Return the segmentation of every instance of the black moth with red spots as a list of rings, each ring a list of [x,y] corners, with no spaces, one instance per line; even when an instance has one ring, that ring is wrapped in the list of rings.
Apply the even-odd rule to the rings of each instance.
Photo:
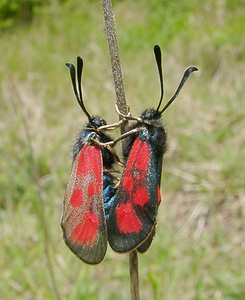
[[[155,233],[156,219],[161,198],[160,193],[162,164],[163,156],[166,150],[166,142],[167,138],[166,131],[160,119],[162,114],[178,95],[189,76],[193,72],[199,70],[195,67],[190,67],[185,71],[181,81],[174,95],[160,111],[163,95],[163,85],[161,55],[161,51],[159,46],[155,46],[154,51],[159,74],[161,89],[161,94],[159,103],[157,109],[149,109],[145,110],[137,121],[137,124],[132,126],[129,131],[137,132],[129,138],[128,147],[128,153],[126,153],[127,161],[126,166],[112,204],[108,219],[109,237],[109,241],[110,245],[114,251],[123,253],[135,249],[142,253],[146,251],[150,246]]]
[[[105,121],[98,117],[91,116],[85,108],[82,97],[81,82],[83,63],[82,58],[77,57],[77,73],[78,91],[76,81],[76,70],[73,64],[66,64],[69,68],[74,92],[77,100],[80,106],[88,118],[88,122],[85,128],[82,129],[73,148],[73,160],[70,178],[66,190],[64,201],[61,225],[63,231],[64,239],[69,248],[83,261],[90,264],[96,264],[102,261],[106,253],[108,236],[107,231],[106,212],[108,216],[109,209],[115,192],[113,177],[107,170],[111,168],[115,161],[115,155],[107,149],[93,142],[93,140],[104,143],[112,141],[111,137],[96,129],[107,124]]]

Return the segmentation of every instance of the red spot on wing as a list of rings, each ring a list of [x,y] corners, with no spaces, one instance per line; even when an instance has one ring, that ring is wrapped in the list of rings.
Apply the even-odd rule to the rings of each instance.
[[[100,185],[97,183],[92,182],[88,184],[88,188],[87,193],[88,193],[88,197],[92,197],[99,193],[100,191]]]
[[[148,143],[139,139],[140,138],[136,138],[135,142],[134,142],[131,150],[130,153],[128,161],[127,160],[126,170],[128,170],[132,169],[133,165],[137,170],[147,172],[149,163],[150,156],[150,152]]]
[[[70,203],[73,207],[77,207],[81,205],[83,201],[83,195],[80,189],[76,189],[76,187],[73,191],[73,192],[70,199]]]
[[[160,186],[158,184],[157,188],[158,202],[159,205],[161,201],[161,199]]]
[[[79,154],[78,161],[76,176],[83,176],[88,174],[92,172],[93,171],[97,181],[100,181],[101,177],[101,172],[102,168],[101,161],[101,150],[98,146],[94,145],[89,145],[85,144],[82,148]],[[91,168],[92,165],[92,170]]]
[[[90,145],[85,144],[81,149],[77,159],[77,164],[75,176],[76,177],[75,181],[76,183],[70,199],[71,205],[75,207],[81,205],[84,201],[84,205],[87,205],[87,202],[91,200],[92,197],[102,192],[102,171],[103,167],[102,165],[101,150],[98,146]]]
[[[128,193],[131,201],[140,206],[143,206],[149,202],[149,197],[146,186],[147,172],[148,172],[150,157],[150,149],[148,143],[137,138],[134,143],[130,152],[122,182],[122,186]]]
[[[133,210],[131,203],[124,203],[126,204],[121,204],[117,207],[116,211],[116,215],[119,231],[121,233],[127,234],[130,233],[139,233],[142,229],[142,224],[140,220],[138,219]]]
[[[134,194],[133,195],[133,199],[134,203],[140,206],[143,206],[148,203],[149,199],[149,198],[148,194],[147,189],[146,187],[141,187],[143,188],[138,188]]]
[[[99,227],[99,220],[98,216],[92,213],[87,213],[84,217],[84,218],[75,228],[72,232],[71,235],[71,239],[75,242],[79,243],[80,244],[84,244],[90,246],[92,246],[95,242]]]
[[[81,176],[87,174],[89,170],[89,163],[84,163],[89,161],[87,161],[88,151],[88,145],[85,144],[82,148],[79,154],[78,158],[78,162],[76,175],[79,176]]]
[[[128,158],[126,166],[126,172],[131,169],[135,161],[136,157],[138,154],[138,152],[140,148],[141,141],[137,138],[136,138],[135,142],[134,142],[130,152],[129,158]]]
[[[93,158],[92,159],[93,167],[94,174],[97,182],[101,183],[102,179],[102,167],[101,152],[101,148],[99,146],[95,145],[96,146],[89,146],[90,148],[92,147],[92,153],[90,149],[89,153],[89,157]]]
[[[134,179],[132,175],[133,174],[131,174],[127,172],[126,174],[125,172],[125,174],[122,181],[122,185],[126,190],[129,194],[131,192],[133,187]]]
[[[150,155],[149,145],[144,141],[143,141],[140,146],[140,156],[137,156],[135,163],[135,168],[138,170],[146,173],[148,170]]]

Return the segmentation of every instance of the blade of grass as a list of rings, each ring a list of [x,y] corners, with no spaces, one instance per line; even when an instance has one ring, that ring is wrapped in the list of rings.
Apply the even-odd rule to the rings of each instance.
[[[32,137],[30,131],[30,124],[28,124],[28,119],[23,109],[23,104],[22,96],[18,89],[17,85],[13,85],[17,95],[18,104],[20,109],[20,111],[23,125],[26,139],[26,143],[29,153],[30,160],[31,166],[31,176],[35,186],[36,192],[38,196],[38,209],[39,207],[38,215],[39,221],[43,230],[44,247],[44,251],[46,260],[47,268],[49,275],[51,283],[50,285],[55,299],[60,300],[61,298],[57,285],[53,267],[50,249],[50,240],[47,221],[46,219],[43,193],[39,178],[39,168],[38,164],[36,160],[35,153],[32,142]]]

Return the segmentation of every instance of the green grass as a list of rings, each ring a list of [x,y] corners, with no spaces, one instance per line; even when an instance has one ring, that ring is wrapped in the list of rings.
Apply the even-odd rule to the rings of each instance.
[[[243,230],[245,197],[244,192],[244,109],[245,15],[242,1],[208,1],[201,5],[199,1],[115,1],[114,10],[116,16],[119,46],[128,103],[133,115],[138,115],[147,107],[156,107],[159,95],[157,74],[152,49],[154,44],[159,44],[163,51],[164,73],[166,97],[171,96],[185,67],[192,64],[200,67],[200,72],[193,75],[179,98],[163,116],[169,135],[168,148],[163,169],[162,190],[164,197],[159,213],[157,233],[150,250],[144,255],[139,257],[141,294],[142,299],[186,299],[203,300],[208,299],[245,300],[245,268]],[[0,154],[0,219],[2,231],[0,253],[0,299],[56,299],[48,266],[47,251],[51,259],[56,283],[61,299],[129,299],[128,255],[119,255],[108,249],[105,260],[98,266],[88,266],[79,261],[64,244],[59,224],[65,187],[69,176],[71,161],[71,147],[77,133],[86,120],[74,98],[68,72],[63,63],[70,61],[75,62],[76,55],[82,55],[85,62],[83,81],[84,95],[89,111],[102,115],[110,122],[117,121],[117,115],[113,114],[115,97],[103,22],[102,10],[98,1],[69,1],[59,5],[53,4],[37,11],[33,23],[28,26],[19,25],[2,32],[0,37],[2,58],[0,69],[1,94],[0,127],[1,133]]]

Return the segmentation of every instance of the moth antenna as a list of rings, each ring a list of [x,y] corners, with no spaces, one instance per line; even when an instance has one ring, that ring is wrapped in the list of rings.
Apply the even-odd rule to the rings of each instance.
[[[71,79],[74,92],[75,95],[78,103],[82,109],[84,113],[85,113],[89,120],[91,119],[91,115],[90,115],[85,107],[83,100],[82,94],[81,83],[82,74],[83,68],[83,61],[81,57],[77,57],[77,78],[78,86],[78,90],[77,92],[76,77],[76,70],[74,65],[70,63],[66,63],[66,66],[69,68],[70,72]],[[78,93],[79,91],[79,95]]]
[[[171,104],[176,98],[178,96],[184,85],[188,79],[191,73],[195,71],[198,71],[198,68],[193,66],[191,66],[186,69],[183,75],[179,85],[177,88],[176,92],[174,94],[166,104],[160,112],[161,115]]]
[[[162,64],[162,57],[161,50],[159,46],[160,45],[156,45],[155,44],[154,49],[155,58],[158,70],[159,77],[160,83],[160,98],[158,106],[156,110],[157,111],[158,111],[161,105],[164,93],[163,82]]]

